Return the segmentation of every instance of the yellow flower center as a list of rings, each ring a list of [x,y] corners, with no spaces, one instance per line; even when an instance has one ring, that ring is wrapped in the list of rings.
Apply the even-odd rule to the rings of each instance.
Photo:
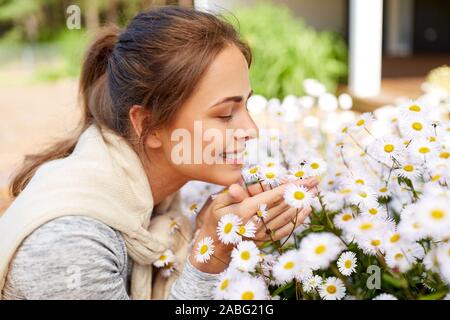
[[[403,166],[403,170],[407,171],[405,172],[410,172],[414,171],[414,166],[410,164],[406,164],[408,165]]]
[[[231,223],[227,223],[224,228],[224,231],[226,234],[230,233],[233,228],[233,224]]]
[[[266,178],[271,179],[273,179],[275,177],[275,173],[271,172],[269,172],[265,174]]]
[[[259,218],[263,217],[263,212],[260,210],[258,210],[257,213],[258,217],[261,217]]]
[[[356,125],[359,126],[361,126],[365,124],[365,120],[363,119],[359,119],[361,120],[357,121]]]
[[[342,218],[343,221],[348,221],[352,219],[352,215],[348,214],[344,214]]]
[[[317,163],[313,163],[309,166],[313,169],[317,169],[321,166]]]
[[[347,194],[352,192],[352,190],[350,189],[341,189],[339,192],[342,194]]]
[[[208,250],[208,245],[205,244],[201,246],[200,251],[199,249],[200,254],[205,254]]]
[[[250,259],[250,252],[248,251],[243,251],[241,254],[241,259],[246,261]]]
[[[420,148],[419,149],[419,153],[425,154],[430,152],[430,149],[427,147],[422,147]]]
[[[378,190],[383,193],[384,193],[388,191],[389,190],[385,187],[383,187]]]
[[[357,184],[364,185],[365,184],[364,180],[360,179],[358,179],[354,182]]]
[[[432,210],[431,215],[433,219],[440,220],[444,218],[445,217],[445,213],[444,211],[439,209],[434,209],[436,210]]]
[[[244,235],[246,232],[246,230],[244,226],[240,226],[238,230],[238,232],[240,235]]]
[[[388,153],[390,153],[394,151],[394,145],[390,144],[386,144],[384,147],[384,151]]]
[[[303,192],[299,191],[295,191],[294,194],[294,198],[297,200],[303,200],[305,196],[305,194]]]
[[[223,280],[220,286],[220,290],[224,290],[228,287],[229,283],[229,279],[225,279],[224,282]]]
[[[445,152],[441,152],[439,156],[440,158],[444,159],[448,159],[450,156],[450,152],[443,151]]]
[[[400,239],[400,234],[397,233],[395,234],[392,236],[391,235],[390,242],[395,243],[399,241]]]
[[[258,167],[254,167],[250,169],[249,172],[251,174],[256,174],[258,171]]]
[[[326,290],[328,290],[326,291],[330,294],[332,294],[336,293],[337,289],[336,286],[332,285],[328,285]]]
[[[298,178],[302,177],[304,175],[304,171],[298,170],[300,171],[295,172],[295,176]]]
[[[288,270],[293,268],[294,266],[294,262],[290,261],[286,263],[285,263],[283,267],[284,267],[284,269]]]
[[[326,250],[326,246],[324,245],[320,245],[316,247],[315,252],[315,253],[321,255],[319,254],[323,254]]]
[[[360,225],[360,229],[363,230],[369,230],[373,228],[373,224],[371,223],[364,223]]]
[[[411,126],[414,130],[419,131],[421,131],[423,129],[423,125],[422,124],[418,122],[414,122]]]
[[[243,293],[241,298],[243,299],[241,300],[253,300],[254,298],[254,293],[250,291],[247,291]]]
[[[273,162],[268,162],[267,165],[267,167],[272,167],[276,164]]]
[[[193,203],[195,204],[193,204],[188,208],[192,211],[197,209],[197,204]]]
[[[421,110],[420,106],[416,105],[411,105],[409,108],[410,111],[416,112],[420,112]]]
[[[373,215],[376,215],[378,212],[379,211],[375,208],[371,208],[370,210],[369,208],[369,213]]]
[[[372,240],[371,243],[373,246],[379,246],[381,243],[381,241],[376,239],[374,240]]]
[[[367,197],[367,193],[363,192],[362,191],[359,195],[361,196],[359,197],[366,198]]]
[[[159,259],[162,261],[165,261],[167,258],[167,256],[165,255],[161,255]]]
[[[404,255],[401,253],[397,253],[394,257],[396,261],[403,259]]]
[[[351,268],[353,264],[351,260],[346,260],[344,264],[345,268],[349,269],[350,268]]]

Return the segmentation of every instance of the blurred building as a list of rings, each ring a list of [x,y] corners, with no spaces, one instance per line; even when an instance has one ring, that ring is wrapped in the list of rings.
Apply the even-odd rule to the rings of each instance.
[[[450,64],[450,1],[446,0],[323,0],[319,1],[307,0],[271,0],[273,2],[287,5],[293,12],[318,30],[330,30],[341,34],[348,41],[350,50],[349,63],[350,68],[349,79],[350,90],[357,96],[364,97],[379,96],[382,88],[382,79],[405,79],[404,83],[409,89],[413,86],[420,87],[416,81],[408,85],[412,78],[422,79],[429,70],[444,64]],[[195,5],[199,8],[216,11],[224,9],[231,10],[237,6],[251,6],[263,0],[195,0]]]

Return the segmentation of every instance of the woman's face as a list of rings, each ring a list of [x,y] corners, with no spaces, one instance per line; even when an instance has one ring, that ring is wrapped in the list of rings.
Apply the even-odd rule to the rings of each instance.
[[[218,54],[205,73],[193,94],[180,109],[174,121],[160,132],[163,152],[173,169],[190,180],[199,180],[222,185],[229,185],[240,180],[240,171],[246,141],[257,137],[258,129],[248,113],[246,106],[247,101],[252,93],[247,62],[240,50],[235,46],[228,46]]]

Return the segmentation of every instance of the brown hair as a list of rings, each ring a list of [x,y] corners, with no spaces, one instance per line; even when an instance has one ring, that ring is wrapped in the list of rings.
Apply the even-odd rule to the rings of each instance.
[[[48,161],[65,157],[71,154],[82,132],[93,123],[106,127],[130,141],[130,128],[129,111],[132,105],[140,105],[146,108],[152,116],[143,124],[145,129],[139,140],[142,141],[148,131],[168,124],[173,118],[178,109],[190,96],[209,65],[218,53],[228,45],[235,45],[240,49],[250,66],[251,62],[251,53],[249,47],[239,39],[239,35],[231,24],[211,14],[186,8],[166,6],[136,15],[122,33],[119,28],[112,26],[106,28],[100,33],[87,50],[80,77],[79,91],[83,108],[83,119],[75,135],[56,143],[41,153],[26,156],[23,166],[11,182],[10,193],[15,197],[24,189],[40,165]]]

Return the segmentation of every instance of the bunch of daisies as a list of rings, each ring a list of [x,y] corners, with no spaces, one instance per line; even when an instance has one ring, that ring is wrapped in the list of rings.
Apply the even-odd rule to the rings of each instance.
[[[368,299],[384,300],[405,299],[448,299],[450,280],[450,105],[449,96],[436,98],[427,94],[414,101],[406,101],[396,106],[387,106],[370,113],[358,114],[350,110],[352,102],[348,95],[337,97],[324,92],[302,97],[287,96],[283,101],[256,96],[249,101],[249,109],[263,126],[258,140],[249,141],[242,175],[247,184],[258,183],[266,190],[286,183],[284,201],[296,209],[312,207],[312,214],[283,241],[269,241],[258,248],[252,240],[256,223],[263,223],[268,214],[266,204],[260,204],[254,219],[244,224],[240,218],[232,213],[222,217],[217,227],[218,236],[221,242],[234,245],[230,265],[220,276],[215,293],[217,299]],[[198,242],[197,260],[206,264],[214,252],[214,244],[209,237]],[[309,177],[320,177],[319,195],[315,197],[305,188],[290,183]]]

